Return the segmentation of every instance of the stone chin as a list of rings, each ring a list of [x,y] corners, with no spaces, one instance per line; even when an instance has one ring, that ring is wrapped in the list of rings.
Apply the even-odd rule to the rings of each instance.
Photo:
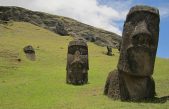
[[[154,59],[152,58],[155,58],[151,56],[152,52],[151,54],[151,50],[150,48],[143,45],[139,45],[135,46],[132,46],[127,49],[127,52],[129,72],[127,72],[135,76],[149,76],[153,74],[153,63],[152,63]]]

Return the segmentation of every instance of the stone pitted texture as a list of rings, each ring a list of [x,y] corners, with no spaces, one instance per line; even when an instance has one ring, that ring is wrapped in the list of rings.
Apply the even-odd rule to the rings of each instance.
[[[86,84],[88,81],[88,72],[89,68],[88,59],[88,47],[85,41],[83,40],[75,40],[70,42],[68,47],[67,62],[67,69],[66,67],[67,72],[66,77],[66,81],[68,84],[72,84],[77,85]]]
[[[10,20],[15,21],[24,22],[28,22],[37,26],[42,27],[49,30],[61,35],[66,36],[64,35],[69,35],[75,37],[81,37],[98,45],[103,46],[109,45],[115,48],[116,48],[115,44],[116,45],[121,41],[121,37],[118,35],[114,33],[110,32],[97,28],[82,23],[77,21],[70,18],[54,15],[49,14],[40,12],[32,11],[23,8],[11,6],[0,6],[0,22],[6,22]]]
[[[35,61],[36,57],[35,55],[35,51],[33,47],[30,45],[26,46],[23,48],[24,53],[25,51],[26,57],[30,60]]]
[[[115,71],[110,72],[107,78],[106,84],[105,85],[104,94],[111,98],[117,99],[120,98],[120,94],[119,83],[119,75],[117,71],[118,70],[113,70]]]
[[[121,48],[120,53],[119,61],[117,67],[118,69],[110,73],[107,78],[104,94],[110,97],[115,99],[128,100],[140,100],[149,98],[153,98],[155,95],[155,84],[153,79],[152,76],[153,73],[155,60],[158,43],[159,33],[159,21],[160,23],[159,13],[158,9],[152,7],[146,6],[136,6],[132,8],[131,8],[128,14],[125,22],[123,31]]]

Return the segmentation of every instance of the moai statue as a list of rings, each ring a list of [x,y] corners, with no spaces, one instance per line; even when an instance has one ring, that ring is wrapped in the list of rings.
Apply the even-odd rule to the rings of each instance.
[[[35,61],[36,59],[35,52],[34,48],[30,45],[26,46],[23,48],[24,53],[25,51],[26,57],[30,60]]]
[[[86,43],[82,40],[75,40],[70,42],[68,48],[67,60],[67,64],[66,71],[67,69],[66,82],[69,84],[79,85],[86,84],[88,81],[88,72],[89,68],[88,59],[88,47]]]
[[[117,70],[115,70],[109,73],[105,86],[104,94],[111,98],[125,100],[140,100],[152,98],[155,96],[155,83],[152,77],[156,55],[157,48],[158,44],[159,32],[159,24],[160,20],[159,15],[159,10],[155,8],[147,6],[133,6],[135,7],[131,8],[127,16],[124,26],[122,37],[122,42],[119,60],[117,67]]]
[[[117,47],[117,48],[120,53],[121,45],[121,41],[120,41],[118,46]]]
[[[111,46],[107,46],[107,54],[108,56],[112,56],[113,55],[112,52],[112,47]]]

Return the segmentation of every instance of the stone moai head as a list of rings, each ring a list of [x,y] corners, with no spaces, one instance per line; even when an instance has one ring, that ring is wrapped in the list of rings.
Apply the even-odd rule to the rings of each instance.
[[[26,57],[30,60],[35,61],[36,60],[35,49],[30,45],[26,46],[23,48],[24,53],[25,51]]]
[[[156,54],[158,44],[159,32],[159,24],[160,20],[159,15],[159,10],[155,8],[147,6],[136,6],[132,8],[131,8],[127,16],[124,26],[122,37],[122,40],[121,51],[118,66],[118,70],[135,76],[148,76],[152,75],[154,67],[154,65]]]
[[[88,59],[88,47],[86,43],[82,40],[75,40],[70,42],[68,47],[67,62],[67,66],[66,71],[67,69],[67,75],[66,82],[70,84],[78,85],[87,83],[88,81],[88,72],[89,68]]]
[[[108,56],[112,56],[112,46],[107,46],[107,54]]]

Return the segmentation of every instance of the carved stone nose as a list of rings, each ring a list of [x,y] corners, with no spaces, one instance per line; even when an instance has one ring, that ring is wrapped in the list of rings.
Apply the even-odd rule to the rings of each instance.
[[[151,34],[148,29],[147,26],[146,22],[144,21],[140,22],[139,22],[135,28],[132,34],[132,37],[140,34],[146,34],[146,36],[151,36]]]
[[[74,55],[74,60],[80,60],[80,52],[77,50]]]
[[[135,28],[135,29],[132,34],[132,41],[133,45],[141,45],[149,47],[151,42],[152,37],[151,39],[152,36],[147,27],[147,23],[146,25],[145,21],[143,21],[139,23],[138,24]]]

